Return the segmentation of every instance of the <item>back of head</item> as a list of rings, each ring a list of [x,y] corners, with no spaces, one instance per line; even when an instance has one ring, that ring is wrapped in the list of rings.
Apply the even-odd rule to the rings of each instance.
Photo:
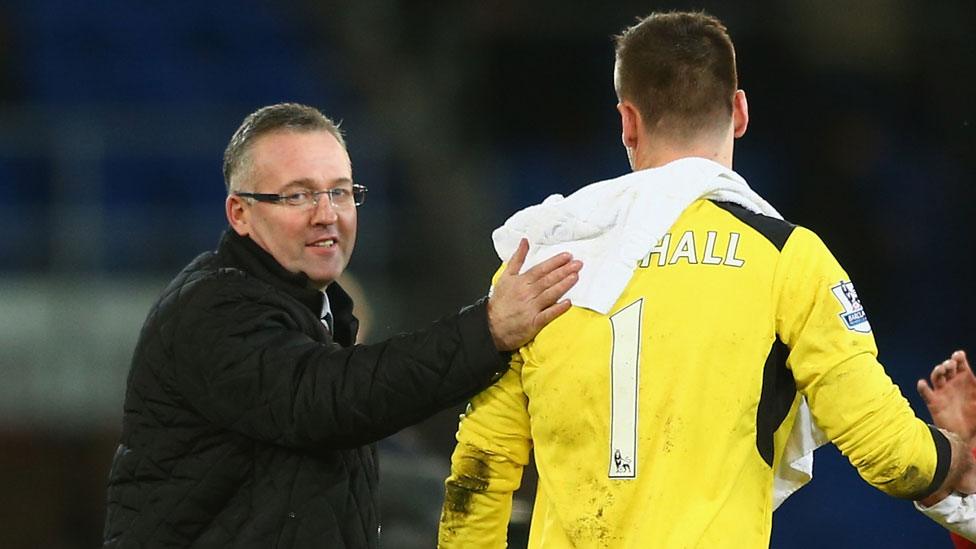
[[[227,191],[239,190],[241,177],[246,174],[249,163],[249,151],[252,144],[261,136],[279,131],[309,132],[314,131],[325,131],[333,135],[342,147],[346,147],[344,139],[338,125],[314,107],[295,103],[281,103],[263,107],[247,116],[231,138],[224,152],[223,167],[223,174]]]
[[[705,132],[725,130],[729,124],[737,82],[734,47],[725,27],[718,19],[701,12],[669,12],[651,14],[616,37],[616,60],[615,87],[621,101],[629,101],[635,105],[647,130],[653,133],[664,132],[674,139],[693,139]]]

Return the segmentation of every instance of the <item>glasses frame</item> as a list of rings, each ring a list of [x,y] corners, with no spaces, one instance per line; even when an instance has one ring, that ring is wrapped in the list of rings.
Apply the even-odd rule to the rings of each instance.
[[[299,205],[289,204],[286,202],[287,198],[299,193],[284,194],[268,193],[262,193],[242,192],[236,191],[232,194],[244,198],[249,198],[260,202],[277,204],[296,208],[307,207],[308,205]],[[322,196],[328,194],[330,206],[337,209],[342,209],[348,205],[336,205],[334,201],[337,194],[348,190],[340,187],[318,191],[300,191],[306,192],[310,195],[312,207],[317,207]],[[367,191],[367,187],[357,184],[353,184],[351,191],[354,206],[358,207],[365,203]]]

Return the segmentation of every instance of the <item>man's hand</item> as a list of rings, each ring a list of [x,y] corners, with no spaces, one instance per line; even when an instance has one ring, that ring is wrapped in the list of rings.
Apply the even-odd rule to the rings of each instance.
[[[920,379],[917,384],[917,390],[922,397],[931,415],[936,426],[959,434],[968,447],[976,446],[976,379],[969,365],[965,352],[960,350],[954,352],[950,358],[933,368],[930,377],[930,383],[924,379]]]
[[[969,446],[957,434],[940,429],[950,442],[951,448],[951,461],[949,471],[945,480],[940,488],[934,493],[919,502],[923,507],[931,507],[952,493],[957,492],[964,494],[976,493],[976,461]]]
[[[495,284],[492,294],[488,301],[488,314],[489,328],[498,351],[513,351],[532,339],[547,324],[571,308],[569,300],[559,300],[578,280],[578,273],[582,267],[582,262],[573,259],[569,253],[561,253],[537,265],[520,275],[520,271],[528,252],[528,242],[523,238]]]

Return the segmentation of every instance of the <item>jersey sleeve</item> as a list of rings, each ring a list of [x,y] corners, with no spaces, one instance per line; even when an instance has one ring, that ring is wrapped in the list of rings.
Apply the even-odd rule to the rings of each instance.
[[[785,243],[777,270],[774,290],[777,301],[777,335],[790,349],[787,365],[792,371],[798,389],[806,396],[816,423],[870,484],[892,496],[919,500],[933,491],[944,481],[950,461],[950,446],[945,436],[918,419],[906,400],[878,362],[876,345],[866,316],[848,276],[819,238],[808,230],[798,227]]]
[[[451,458],[451,473],[445,484],[445,495],[439,527],[438,548],[506,548],[507,532],[512,506],[512,495],[520,486],[523,468],[528,462],[531,443],[527,398],[522,390],[521,375],[522,357],[515,353],[508,372],[495,384],[473,398],[460,420],[456,447]]]
[[[530,353],[525,348],[512,355],[509,369],[499,381],[473,398],[460,418],[456,446],[451,459],[451,474],[445,482],[445,496],[439,525],[438,548],[504,548],[507,544],[507,533],[512,507],[512,495],[520,487],[523,467],[528,463],[531,441],[527,398],[523,391],[521,380],[522,365]],[[492,278],[493,285],[505,268],[504,263]]]

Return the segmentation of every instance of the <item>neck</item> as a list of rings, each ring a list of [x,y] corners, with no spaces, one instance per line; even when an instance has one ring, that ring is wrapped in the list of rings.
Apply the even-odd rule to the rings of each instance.
[[[706,140],[677,144],[662,140],[646,139],[632,150],[632,167],[635,171],[644,169],[660,167],[681,158],[696,157],[705,158],[732,169],[732,139],[725,140],[721,143],[710,142]]]

